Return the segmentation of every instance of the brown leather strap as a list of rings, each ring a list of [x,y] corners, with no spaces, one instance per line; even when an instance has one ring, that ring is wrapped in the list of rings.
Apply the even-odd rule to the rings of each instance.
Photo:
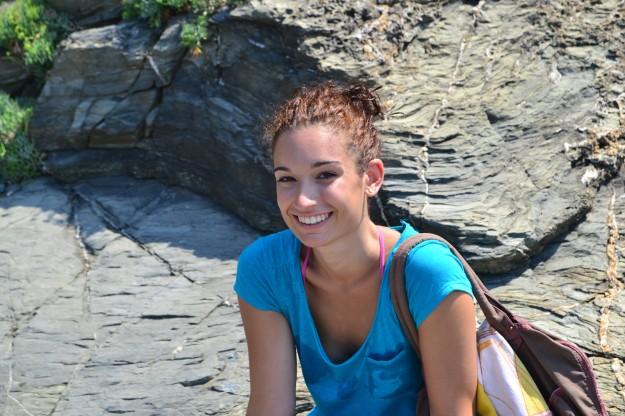
[[[409,252],[417,245],[426,240],[436,240],[446,244],[463,265],[465,272],[471,283],[474,296],[488,321],[494,329],[503,334],[508,334],[516,322],[514,317],[488,290],[471,267],[453,245],[438,235],[427,233],[420,233],[406,239],[398,248],[393,256],[390,272],[390,285],[391,295],[395,311],[405,334],[416,353],[420,358],[418,330],[409,309],[408,301],[405,284],[405,263]]]

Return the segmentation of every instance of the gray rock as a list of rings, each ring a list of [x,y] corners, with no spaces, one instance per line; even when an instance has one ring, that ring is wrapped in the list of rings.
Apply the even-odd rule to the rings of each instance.
[[[434,230],[447,236],[461,247],[476,269],[486,272],[501,272],[524,263],[547,243],[578,222],[590,207],[595,187],[613,175],[604,175],[593,183],[583,182],[587,169],[573,165],[564,151],[566,144],[586,139],[587,135],[580,127],[609,129],[619,115],[610,110],[602,121],[594,106],[606,85],[597,77],[594,69],[583,60],[564,51],[554,56],[542,50],[545,20],[558,19],[548,10],[547,17],[537,14],[530,19],[526,14],[511,12],[515,6],[511,2],[485,6],[479,13],[489,19],[475,22],[473,9],[455,4],[442,12],[447,18],[432,23],[418,38],[428,42],[412,42],[398,59],[419,63],[415,71],[397,64],[386,79],[392,92],[392,117],[380,127],[391,136],[386,157],[390,160],[384,197],[388,217],[410,216],[420,228]],[[420,87],[416,90],[403,79],[412,76]],[[607,68],[613,64],[605,60],[597,63]],[[526,32],[529,23],[536,28]]]
[[[249,228],[208,201],[187,191],[118,177],[79,183],[65,192],[49,181],[27,183],[12,195],[0,199],[0,228],[5,236],[0,243],[0,282],[12,295],[2,298],[0,327],[3,331],[1,377],[14,382],[6,386],[8,400],[1,402],[6,414],[20,414],[22,407],[32,414],[101,414],[120,411],[197,414],[209,411],[215,414],[232,414],[231,409],[244,409],[244,396],[248,390],[245,344],[231,287],[238,253],[257,236]],[[45,239],[30,238],[35,233],[46,235]],[[224,238],[233,243],[224,247]],[[52,258],[39,260],[44,254]],[[171,235],[176,228],[182,232]],[[83,400],[90,397],[88,406]]]
[[[78,182],[64,188],[49,179],[26,182],[0,198],[0,290],[11,295],[0,297],[0,378],[13,381],[1,386],[0,407],[6,414],[22,414],[24,409],[34,415],[94,415],[119,412],[198,415],[203,414],[244,415],[249,391],[247,355],[236,299],[231,289],[239,251],[259,235],[246,225],[201,196],[179,188],[123,177],[105,177]],[[625,232],[619,224],[625,223],[625,183],[621,176],[596,194],[592,209],[575,229],[548,244],[543,252],[522,269],[490,278],[487,285],[507,307],[542,327],[579,344],[591,356],[601,392],[612,415],[624,413],[625,403],[622,396],[625,359],[624,320]],[[296,392],[298,414],[306,414],[313,406],[299,370]]]
[[[13,57],[4,56],[0,56],[0,90],[10,94],[18,94],[30,79],[30,74],[21,61]]]
[[[148,56],[148,62],[156,77],[156,86],[161,87],[169,85],[187,49],[182,43],[180,36],[184,23],[191,19],[184,17],[175,17],[168,22],[167,26],[154,46]]]
[[[79,340],[63,333],[69,327],[73,327],[74,310],[68,308],[58,316],[59,320],[50,320],[48,330],[39,326],[31,331],[25,329],[45,315],[47,306],[65,302],[65,297],[84,272],[84,265],[80,250],[76,244],[74,229],[69,225],[72,221],[71,204],[67,194],[49,180],[36,180],[20,188],[14,188],[10,195],[0,197],[0,228],[2,235],[0,242],[0,290],[2,294],[0,304],[0,379],[10,381],[3,385],[4,394],[0,400],[0,409],[5,410],[4,414],[18,414],[22,412],[20,404],[23,399],[20,386],[29,384],[28,391],[37,390],[41,395],[29,406],[33,414],[49,413],[62,384],[71,376],[71,371],[63,371],[63,361],[71,361],[79,348],[64,343]],[[44,329],[55,335],[55,341],[46,338],[42,333]],[[48,360],[48,352],[57,349],[56,360]],[[49,362],[49,370],[41,367],[42,362]]]
[[[94,148],[99,147],[120,148],[132,148],[143,135],[146,117],[156,104],[158,96],[158,91],[153,89],[130,94],[114,106],[106,115],[104,119],[91,130],[90,139],[90,147]]]
[[[625,294],[623,283],[625,279],[625,229],[620,225],[625,223],[625,181],[623,176],[610,185],[601,189],[584,221],[569,233],[550,243],[541,254],[534,259],[526,270],[489,280],[493,292],[510,310],[544,328],[581,346],[592,359],[603,397],[611,414],[622,414],[625,410],[625,401],[622,395],[625,377]]]
[[[154,101],[149,97],[132,113],[125,104],[118,107],[122,116],[103,121],[127,96],[99,95],[100,88],[115,89],[109,80],[84,82],[88,94],[78,99],[69,75],[51,76],[44,91],[57,97],[74,90],[55,111],[51,98],[41,116],[34,115],[34,135],[42,148],[52,150],[94,146],[137,147],[115,164],[115,172],[128,172],[186,186],[210,196],[261,230],[274,230],[283,226],[276,210],[270,159],[257,142],[265,115],[297,85],[321,79],[363,80],[377,87],[390,112],[378,126],[385,139],[386,184],[381,193],[381,219],[393,223],[407,217],[422,231],[435,231],[455,243],[479,272],[502,273],[527,264],[550,243],[576,226],[592,207],[595,191],[614,178],[625,157],[620,111],[624,73],[619,56],[625,35],[613,10],[618,2],[610,0],[589,9],[582,1],[562,10],[557,4],[482,3],[474,7],[471,3],[357,2],[336,3],[256,0],[213,18],[212,32],[200,55],[187,54],[177,67],[181,49],[174,49],[178,21],[165,31],[154,49],[152,63],[143,61],[121,75],[118,84],[123,91],[139,86],[168,85]],[[116,31],[128,31],[126,24],[78,34],[56,61],[59,71],[75,49],[90,57],[91,43],[111,44],[136,60],[153,44],[151,35],[140,30],[136,38],[111,35],[115,42],[102,40]],[[48,166],[59,177],[80,176],[64,156]],[[81,59],[88,73],[96,73],[97,60]],[[150,157],[158,162],[142,171]],[[90,157],[82,153],[75,158],[83,163]],[[159,43],[171,52],[161,56]]]
[[[48,0],[50,6],[58,10],[67,14],[77,21],[78,24],[84,27],[98,25],[117,19],[121,17],[122,7],[121,0],[107,0],[103,1],[93,0]]]
[[[127,147],[141,135],[141,127],[156,98],[156,91],[149,91],[156,84],[152,70],[146,67],[146,54],[158,35],[142,23],[122,23],[114,26],[108,26],[76,32],[63,42],[57,59],[40,96],[30,126],[30,134],[41,149],[46,150],[88,147],[93,135],[96,146],[118,146]],[[102,139],[105,134],[113,136],[106,140]]]

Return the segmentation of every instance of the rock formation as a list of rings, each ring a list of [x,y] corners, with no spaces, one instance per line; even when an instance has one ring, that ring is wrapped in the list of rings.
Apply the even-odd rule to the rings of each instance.
[[[118,20],[121,14],[122,8],[122,0],[48,0],[48,5],[68,15],[75,20],[78,25],[85,27],[94,26],[113,21]]]
[[[180,188],[121,177],[110,177],[79,181],[65,187],[47,178],[9,187],[0,199],[0,340],[0,414],[77,416],[115,413],[244,415],[249,387],[246,347],[235,296],[231,289],[239,251],[259,234],[207,199]],[[622,178],[599,191],[583,223],[564,236],[552,242],[525,269],[488,279],[487,284],[512,311],[579,344],[591,357],[600,389],[612,416],[625,413],[625,293],[622,280],[625,267],[625,183]],[[297,413],[306,413],[313,405],[300,373],[297,386]]]
[[[267,231],[282,227],[273,202],[273,186],[266,154],[257,143],[263,120],[272,107],[300,84],[320,79],[361,80],[378,86],[390,112],[378,126],[386,142],[387,181],[380,200],[385,218],[392,223],[405,216],[423,228],[440,233],[459,245],[478,272],[501,273],[522,265],[578,222],[591,207],[595,191],[614,176],[623,159],[623,100],[622,21],[615,1],[589,7],[575,3],[505,2],[470,4],[454,2],[448,4],[315,2],[309,3],[258,1],[214,16],[211,37],[199,55],[179,48],[180,20],[173,20],[161,34],[137,23],[123,23],[74,33],[63,46],[39,101],[30,131],[41,148],[51,152],[46,168],[57,177],[67,179],[108,172],[129,173],[179,184],[211,196],[256,227]],[[587,143],[586,156],[579,156],[580,143]]]
[[[15,317],[0,323],[10,346],[7,360],[22,368],[23,389],[15,382],[8,389],[25,400],[35,390],[49,402],[36,404],[48,413],[57,405],[63,415],[78,411],[81,394],[102,397],[104,386],[96,371],[108,371],[120,360],[129,373],[109,402],[105,397],[95,406],[146,411],[175,403],[140,386],[141,380],[171,382],[182,403],[203,404],[187,400],[188,386],[223,393],[225,414],[245,402],[244,351],[237,342],[234,374],[218,376],[215,369],[224,367],[234,339],[224,337],[218,347],[197,359],[198,340],[224,336],[222,329],[236,327],[238,318],[219,307],[207,321],[196,308],[225,301],[236,253],[255,233],[246,230],[226,255],[215,254],[180,230],[206,226],[201,220],[171,224],[156,212],[166,208],[171,190],[162,185],[135,183],[140,195],[124,192],[107,179],[83,180],[113,174],[150,178],[205,194],[261,232],[282,227],[274,201],[270,158],[257,142],[267,113],[297,86],[324,79],[359,80],[378,87],[389,113],[377,126],[385,142],[386,182],[374,207],[381,222],[394,223],[406,217],[420,230],[435,232],[452,241],[501,298],[516,311],[577,342],[593,357],[605,398],[613,415],[625,412],[624,328],[623,287],[625,280],[623,160],[625,156],[625,9],[621,1],[485,1],[415,2],[401,1],[311,2],[257,0],[213,16],[208,39],[200,52],[184,50],[179,41],[184,15],[172,19],[160,30],[138,22],[119,22],[74,32],[62,45],[38,101],[30,135],[47,154],[45,170],[60,180],[79,183],[67,187],[39,181],[0,200],[7,217],[0,216],[0,229],[19,228],[22,220],[45,224],[38,234],[71,232],[59,224],[67,224],[82,237],[70,244],[67,234],[58,255],[68,271],[54,278],[54,294],[29,288],[40,284],[23,274],[20,283],[12,283],[20,306],[2,304]],[[83,340],[78,331],[57,342],[85,349],[84,362],[73,352],[55,362],[70,363],[54,382],[38,384],[29,363],[35,351],[19,344],[46,331],[39,309],[66,303],[75,309],[94,301],[100,312],[82,311],[90,335]],[[172,284],[184,299],[205,272],[216,278],[204,295],[177,306],[171,297],[163,300],[173,313],[143,311],[146,301]],[[167,349],[188,336],[192,340],[190,376],[177,379],[178,363]],[[140,334],[154,330],[158,341],[134,358],[127,351],[139,351]],[[149,316],[172,316],[173,335],[160,334],[168,328],[149,326]],[[112,289],[119,281],[118,267],[133,268],[129,289]],[[0,251],[16,258],[22,246],[2,240]],[[16,202],[45,188],[51,201]],[[157,290],[150,292],[150,278],[169,274]],[[18,207],[55,203],[62,207],[25,211]],[[94,282],[94,292],[84,292],[84,282],[93,275]],[[131,387],[146,392],[124,400]],[[86,272],[82,254],[92,259]],[[229,270],[213,259],[227,259]],[[310,407],[304,398],[299,410]]]

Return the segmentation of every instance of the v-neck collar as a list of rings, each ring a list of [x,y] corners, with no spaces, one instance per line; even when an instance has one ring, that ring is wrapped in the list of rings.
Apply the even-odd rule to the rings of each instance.
[[[321,341],[319,334],[310,306],[301,273],[300,255],[302,247],[301,242],[293,235],[295,242],[295,252],[293,256],[294,260],[293,264],[296,276],[298,290],[302,293],[305,303],[304,305],[306,316],[309,321],[312,328],[313,336],[317,349],[324,362],[330,367],[339,368],[348,366],[358,358],[366,349],[370,338],[375,331],[377,321],[378,323],[382,300],[385,292],[388,272],[393,255],[403,240],[408,236],[404,234],[410,226],[407,222],[401,221],[401,225],[396,227],[389,227],[400,232],[400,238],[393,246],[385,262],[383,276],[380,285],[374,318],[365,339],[355,352],[348,358],[340,363],[336,363],[329,358]]]

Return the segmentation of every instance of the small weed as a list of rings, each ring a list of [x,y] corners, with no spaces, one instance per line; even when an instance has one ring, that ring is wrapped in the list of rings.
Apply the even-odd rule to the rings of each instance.
[[[0,92],[0,177],[10,182],[17,182],[21,180],[37,176],[40,172],[41,154],[37,151],[27,135],[27,126],[33,110],[33,101],[18,102],[10,98],[7,94]]]
[[[208,25],[209,17],[219,10],[225,7],[233,7],[243,2],[242,0],[121,0],[124,8],[122,17],[125,19],[131,19],[138,18],[147,21],[151,27],[159,27],[170,17],[177,14],[190,13],[196,15],[195,21],[184,23],[181,36],[181,43],[185,46],[191,48],[198,53],[201,51],[201,44],[208,39],[209,34],[208,29]]]

